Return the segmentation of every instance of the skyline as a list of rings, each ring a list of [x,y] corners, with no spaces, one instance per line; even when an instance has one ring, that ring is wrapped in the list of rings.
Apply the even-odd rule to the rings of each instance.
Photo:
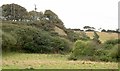
[[[69,2],[66,0],[38,0],[40,1],[36,0],[18,0],[20,1],[14,0],[7,0],[3,1],[3,0],[0,2],[0,6],[2,6],[4,4],[9,4],[14,3],[22,6],[27,9],[27,11],[35,10],[34,9],[34,4],[36,4],[37,10],[38,12],[42,11],[43,12],[46,10],[50,9],[51,10],[58,15],[58,16],[63,22],[66,28],[74,28],[72,29],[76,28],[83,29],[84,26],[88,26],[95,27],[97,29],[101,28],[103,29],[107,29],[105,30],[109,29],[114,30],[118,28],[118,1],[120,0],[89,0],[91,1],[87,0],[69,0]]]

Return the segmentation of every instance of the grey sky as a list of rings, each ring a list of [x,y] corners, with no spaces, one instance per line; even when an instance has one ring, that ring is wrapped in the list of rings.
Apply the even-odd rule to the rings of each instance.
[[[118,1],[120,0],[1,0],[0,2],[0,6],[4,4],[6,4],[15,3],[20,5],[24,7],[29,11],[30,11],[34,9],[34,4],[38,5],[37,6],[37,11],[46,11],[44,10],[49,9],[56,13],[59,17],[64,23],[64,25],[68,28],[78,28],[82,29],[84,25],[85,26],[88,26],[86,25],[91,26],[97,28],[114,29],[118,28]]]

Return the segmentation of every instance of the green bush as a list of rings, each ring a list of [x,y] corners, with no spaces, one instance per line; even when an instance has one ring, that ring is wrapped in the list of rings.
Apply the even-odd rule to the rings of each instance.
[[[54,37],[51,42],[51,47],[53,47],[53,49],[51,49],[55,52],[53,53],[63,53],[64,55],[65,52],[69,52],[71,48],[70,49],[70,45],[71,45],[69,41],[63,38],[58,37]]]
[[[120,44],[118,44],[114,46],[110,51],[109,56],[113,58],[112,59],[116,60],[117,61],[120,57],[120,53],[119,55],[120,49],[117,47],[120,46]]]
[[[86,58],[91,59],[91,58],[95,53],[96,49],[97,50],[96,46],[97,46],[95,42],[91,41],[85,42],[86,41],[77,40],[74,45],[73,48],[74,48],[73,51],[68,59],[74,59],[78,60],[76,59]]]
[[[67,37],[70,41],[75,42],[75,41],[80,39],[79,34],[76,33],[72,30],[66,30],[65,32],[67,33]]]
[[[120,58],[119,54],[120,50],[119,51],[118,46],[119,44],[114,45],[110,44],[104,44],[98,49],[97,49],[94,56],[96,57],[96,60],[105,61],[118,61],[119,57]]]
[[[86,33],[85,32],[81,32],[80,35],[80,40],[85,40],[86,41],[90,40],[90,37],[86,35]]]
[[[82,51],[85,47],[86,43],[80,40],[78,40],[74,43],[72,52],[68,59],[71,60],[75,60],[79,59],[80,55],[81,57]]]
[[[103,44],[108,44],[111,45],[109,44],[113,45],[120,44],[120,39],[111,39],[113,40],[108,40]]]
[[[17,41],[15,37],[8,33],[2,32],[2,49],[6,51],[11,50],[16,47],[13,46],[15,45]]]
[[[87,60],[102,61],[112,61],[113,60],[111,56],[109,56],[110,50],[103,48],[104,45],[99,44],[99,45],[94,41],[85,41],[87,42],[79,40],[75,42],[73,51],[69,57],[68,59],[71,60],[86,59]]]

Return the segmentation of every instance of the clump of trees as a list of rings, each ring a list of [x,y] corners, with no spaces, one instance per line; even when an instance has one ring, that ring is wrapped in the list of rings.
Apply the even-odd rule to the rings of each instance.
[[[21,52],[36,53],[62,53],[60,54],[66,53],[70,51],[70,45],[69,40],[65,39],[66,38],[61,38],[58,36],[54,37],[49,34],[51,33],[42,30],[35,27],[22,25],[15,24],[11,24],[7,23],[9,24],[3,24],[3,28],[2,31],[3,29],[2,38],[3,36],[2,43],[3,41],[2,47],[3,51],[17,51]]]
[[[23,21],[27,23],[28,23],[28,22],[32,24],[33,27],[33,25],[41,28],[42,28],[47,31],[48,31],[54,28],[54,26],[56,26],[64,30],[65,30],[65,28],[63,24],[63,23],[55,13],[50,10],[45,10],[45,12],[39,12],[32,10],[34,11],[29,11],[29,12],[23,7],[17,4],[11,3],[13,4],[6,4],[2,5],[2,13],[3,19],[1,20],[5,21],[3,20],[12,21],[23,22]]]
[[[102,29],[101,32],[105,32],[112,33],[120,33],[120,30],[119,29],[113,30],[111,30],[107,29],[109,30]]]
[[[2,17],[3,15],[4,19],[9,20],[15,20],[19,21],[22,20],[27,19],[28,12],[27,11],[25,8],[19,5],[12,3],[14,4],[10,4],[2,5]]]

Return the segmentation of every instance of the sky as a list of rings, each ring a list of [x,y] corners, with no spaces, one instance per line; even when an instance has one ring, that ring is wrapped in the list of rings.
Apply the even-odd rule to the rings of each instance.
[[[84,26],[88,26],[95,27],[97,29],[101,28],[103,29],[107,29],[105,30],[109,29],[114,30],[118,28],[118,3],[120,0],[0,0],[0,6],[2,6],[4,4],[9,4],[14,3],[20,5],[24,7],[29,11],[34,10],[34,6],[36,3],[37,10],[38,12],[42,11],[43,12],[46,10],[50,9],[51,10],[58,15],[59,18],[63,21],[66,28],[76,28],[83,29]]]

